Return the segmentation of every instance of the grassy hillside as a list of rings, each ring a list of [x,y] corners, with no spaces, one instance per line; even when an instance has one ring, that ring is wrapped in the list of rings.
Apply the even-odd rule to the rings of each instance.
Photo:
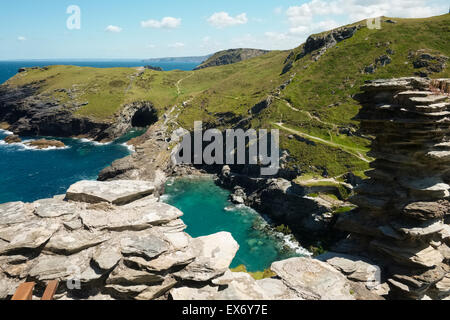
[[[225,65],[231,64],[243,61],[265,54],[270,52],[266,50],[254,49],[240,48],[238,49],[233,49],[225,50],[218,52],[214,54],[203,62],[195,69],[197,70],[205,68],[210,67]]]
[[[367,169],[369,160],[366,155],[370,141],[357,135],[358,123],[352,120],[360,108],[353,98],[365,80],[409,76],[424,70],[414,68],[415,53],[419,50],[436,55],[450,56],[450,14],[426,19],[394,19],[396,24],[383,22],[381,30],[370,30],[360,21],[361,28],[352,37],[337,44],[315,61],[315,51],[297,59],[303,49],[303,45],[291,51],[274,51],[264,55],[234,64],[186,72],[181,71],[159,72],[148,70],[143,71],[130,68],[98,69],[67,66],[54,66],[44,69],[29,70],[14,77],[5,84],[12,87],[33,84],[41,95],[50,97],[69,107],[72,100],[86,105],[73,110],[77,114],[107,121],[111,121],[122,106],[130,102],[146,100],[151,101],[161,115],[176,106],[178,124],[192,130],[194,120],[202,120],[223,128],[228,127],[245,118],[256,128],[280,128],[282,147],[288,150],[292,159],[288,166],[295,166],[304,172],[322,174],[325,170],[331,176],[337,176],[349,171],[361,172]],[[392,63],[382,66],[378,66],[374,73],[364,73],[365,68],[384,55],[388,55]],[[251,108],[270,96],[272,102],[268,108],[250,117]],[[450,71],[447,67],[440,71],[429,75],[434,78],[449,77]],[[283,74],[287,61],[293,62],[290,70]],[[282,90],[277,89],[289,79],[293,80]]]

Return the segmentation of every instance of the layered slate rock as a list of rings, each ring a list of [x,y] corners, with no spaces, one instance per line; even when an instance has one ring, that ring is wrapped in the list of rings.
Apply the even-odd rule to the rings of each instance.
[[[55,298],[60,300],[85,299],[89,300],[130,299],[141,300],[164,299],[262,300],[283,299],[336,299],[373,298],[367,295],[353,296],[350,292],[356,288],[340,272],[323,262],[309,259],[293,259],[276,263],[272,267],[278,277],[256,281],[247,273],[232,273],[229,269],[239,246],[230,233],[222,232],[204,237],[192,238],[183,231],[187,227],[180,218],[183,213],[175,208],[159,202],[157,198],[146,193],[151,191],[151,182],[135,183],[133,188],[130,181],[118,181],[114,184],[97,182],[91,184],[83,182],[69,188],[72,193],[27,204],[19,202],[0,205],[0,299],[10,299],[20,283],[27,281],[36,281],[36,295],[42,294],[48,281],[59,280],[60,284]],[[443,278],[436,288],[438,294],[443,295],[448,289],[448,280]],[[94,185],[105,194],[100,194],[94,189]],[[443,234],[449,230],[442,229]]]
[[[364,92],[359,99],[363,107],[357,117],[361,123],[361,132],[375,137],[372,144],[370,155],[376,159],[371,165],[372,169],[366,174],[370,178],[357,187],[355,196],[350,200],[360,208],[340,217],[337,223],[338,228],[352,233],[352,238],[357,240],[361,248],[360,253],[365,252],[385,266],[384,275],[388,280],[394,294],[402,297],[419,298],[426,296],[433,298],[442,298],[445,294],[445,284],[450,270],[448,252],[448,234],[450,210],[450,120],[449,79],[430,80],[421,78],[400,78],[400,79],[368,81],[362,88]]]
[[[272,269],[283,281],[288,287],[293,289],[299,296],[306,300],[354,300],[355,298],[352,294],[352,288],[345,276],[328,264],[320,261],[308,258],[293,258],[280,262],[276,262],[272,265]]]
[[[226,272],[239,248],[238,243],[233,238],[231,234],[226,232],[222,232],[214,235],[204,237],[200,237],[192,240],[192,246],[196,257],[195,261],[177,274],[181,278],[186,280],[201,281],[208,281]]]
[[[71,186],[67,192],[66,196],[67,200],[78,201],[90,203],[94,203],[107,202],[116,205],[124,205],[153,194],[155,187],[153,183],[144,181],[119,180],[117,181],[104,182],[92,181],[81,181]]]

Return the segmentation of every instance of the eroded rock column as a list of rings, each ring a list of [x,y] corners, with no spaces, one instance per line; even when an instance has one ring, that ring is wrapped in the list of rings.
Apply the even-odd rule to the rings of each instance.
[[[340,245],[340,250],[369,256],[383,266],[383,274],[391,288],[391,292],[394,297],[423,298],[427,296],[434,299],[442,299],[450,296],[450,247],[450,145],[450,79],[430,80],[419,78],[400,78],[402,79],[369,81],[362,88],[364,92],[360,100],[363,106],[357,118],[361,121],[361,129],[363,133],[374,137],[371,151],[369,155],[376,159],[371,165],[373,169],[367,173],[369,178],[356,189],[356,194],[351,200],[360,208],[340,217],[337,223],[339,229],[351,232],[350,238]]]

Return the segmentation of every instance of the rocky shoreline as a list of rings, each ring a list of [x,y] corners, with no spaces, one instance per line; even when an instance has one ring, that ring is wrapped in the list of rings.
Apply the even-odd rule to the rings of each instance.
[[[39,93],[39,82],[20,87],[13,87],[6,83],[0,86],[0,120],[1,128],[11,131],[18,135],[29,136],[46,136],[80,138],[86,138],[101,142],[109,142],[120,137],[133,127],[146,127],[157,122],[158,118],[156,111],[151,103],[143,101],[137,101],[125,106],[111,118],[102,120],[77,115],[76,111],[88,103],[76,103],[74,98],[68,102],[62,103],[50,95]],[[63,92],[70,97],[75,96],[76,87],[71,89],[61,89],[57,93]],[[26,68],[21,72],[26,73]]]
[[[330,265],[324,262],[307,258],[295,258],[273,264],[272,269],[278,277],[255,281],[248,273],[230,273],[229,266],[239,247],[230,234],[223,232],[206,237],[192,238],[184,232],[185,226],[181,219],[182,211],[160,202],[154,194],[156,189],[153,182],[131,180],[118,180],[110,182],[82,181],[70,187],[65,195],[37,201],[30,204],[19,202],[0,205],[0,299],[8,299],[20,283],[26,281],[35,281],[37,285],[36,298],[41,294],[46,282],[56,279],[62,281],[55,299],[61,300],[80,299],[130,299],[141,300],[164,299],[186,300],[209,299],[221,300],[326,299],[374,299],[378,297],[359,283],[351,281]]]

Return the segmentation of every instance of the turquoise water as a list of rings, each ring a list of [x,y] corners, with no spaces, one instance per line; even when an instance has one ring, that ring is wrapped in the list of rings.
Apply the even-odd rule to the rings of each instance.
[[[165,202],[178,208],[184,213],[183,220],[189,228],[185,231],[193,237],[204,236],[223,231],[230,232],[239,244],[240,248],[231,266],[233,268],[244,264],[249,272],[262,271],[268,268],[273,262],[300,255],[304,250],[292,244],[288,246],[284,236],[268,231],[268,226],[258,213],[248,207],[236,206],[228,201],[229,192],[215,185],[213,179],[194,179],[184,178],[170,181],[166,186]]]
[[[63,149],[43,150],[35,150],[28,148],[21,144],[6,145],[2,140],[6,135],[6,131],[0,131],[0,203],[15,201],[22,201],[29,202],[59,194],[64,194],[68,187],[79,180],[90,179],[96,179],[99,171],[111,164],[114,160],[130,155],[130,150],[122,144],[114,143],[102,145],[94,142],[67,138],[57,139],[65,143],[67,148]],[[23,140],[36,139],[36,137],[30,138],[22,137]],[[133,132],[129,136],[139,133]]]

